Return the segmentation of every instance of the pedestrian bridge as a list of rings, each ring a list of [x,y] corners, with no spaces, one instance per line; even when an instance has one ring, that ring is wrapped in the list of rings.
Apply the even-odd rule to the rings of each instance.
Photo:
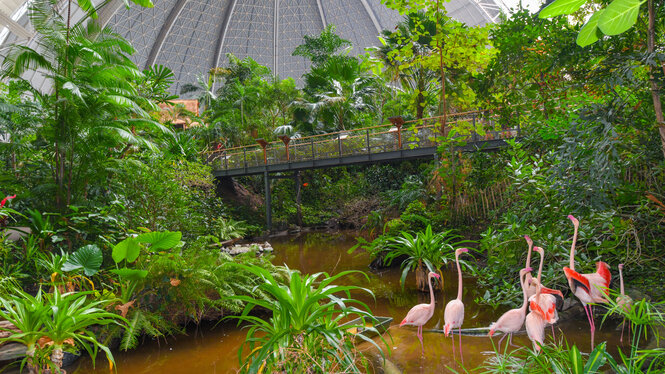
[[[448,135],[452,124],[461,131],[453,136],[456,149],[462,151],[484,151],[495,150],[507,144],[504,140],[520,136],[520,127],[502,128],[491,111],[473,111],[448,115],[445,128],[442,124],[444,117],[433,117],[420,120],[404,121],[399,117],[390,117],[390,124],[362,128],[304,137],[295,137],[281,136],[279,140],[269,142],[263,139],[258,139],[256,144],[216,150],[206,152],[206,161],[212,166],[214,177],[236,177],[257,174],[264,174],[360,164],[415,159],[435,158],[439,147],[443,141],[450,142],[442,134]],[[482,131],[470,131],[481,127]]]

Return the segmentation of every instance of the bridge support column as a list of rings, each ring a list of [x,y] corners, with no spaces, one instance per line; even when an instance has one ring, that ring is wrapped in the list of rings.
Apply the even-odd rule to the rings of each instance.
[[[269,174],[266,170],[264,173],[265,191],[265,198],[264,203],[265,201],[266,215],[266,228],[269,233],[272,227],[271,206],[271,196],[270,179]]]

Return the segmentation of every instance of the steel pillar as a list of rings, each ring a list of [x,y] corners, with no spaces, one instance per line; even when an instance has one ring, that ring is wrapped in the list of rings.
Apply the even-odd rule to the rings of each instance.
[[[266,228],[269,233],[272,225],[271,212],[271,198],[270,179],[269,174],[266,170],[264,173],[265,191],[265,195],[266,219]]]

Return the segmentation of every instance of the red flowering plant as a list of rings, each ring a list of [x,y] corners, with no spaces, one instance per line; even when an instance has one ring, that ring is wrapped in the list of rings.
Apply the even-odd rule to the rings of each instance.
[[[16,197],[16,195],[12,195],[14,196],[7,196],[2,200],[0,202],[0,227],[4,227],[7,223],[10,216],[10,214],[21,214],[10,208],[4,206],[8,203],[7,202]]]

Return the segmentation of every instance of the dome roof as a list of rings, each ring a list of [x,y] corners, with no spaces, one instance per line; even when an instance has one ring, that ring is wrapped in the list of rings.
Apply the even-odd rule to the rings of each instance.
[[[301,57],[291,55],[294,49],[301,44],[304,35],[317,35],[326,25],[335,24],[338,35],[353,42],[352,54],[362,53],[364,48],[378,44],[377,36],[381,30],[393,28],[403,18],[395,11],[387,8],[378,0],[154,0],[154,8],[133,7],[126,9],[122,0],[113,0],[100,12],[99,21],[109,26],[132,43],[137,52],[131,58],[141,69],[156,64],[160,64],[171,68],[177,77],[174,91],[178,93],[180,85],[195,81],[197,74],[203,74],[213,67],[226,65],[226,53],[232,53],[241,59],[249,55],[259,63],[269,67],[282,78],[292,77],[298,80],[308,68],[308,61]],[[472,26],[496,21],[502,9],[496,4],[501,0],[452,0],[444,3],[450,16]],[[5,14],[19,19],[14,23],[30,30],[26,17],[15,14]],[[17,32],[10,32],[4,43],[16,42],[22,37]],[[0,25],[4,21],[0,13]],[[18,4],[18,0],[9,0]]]

